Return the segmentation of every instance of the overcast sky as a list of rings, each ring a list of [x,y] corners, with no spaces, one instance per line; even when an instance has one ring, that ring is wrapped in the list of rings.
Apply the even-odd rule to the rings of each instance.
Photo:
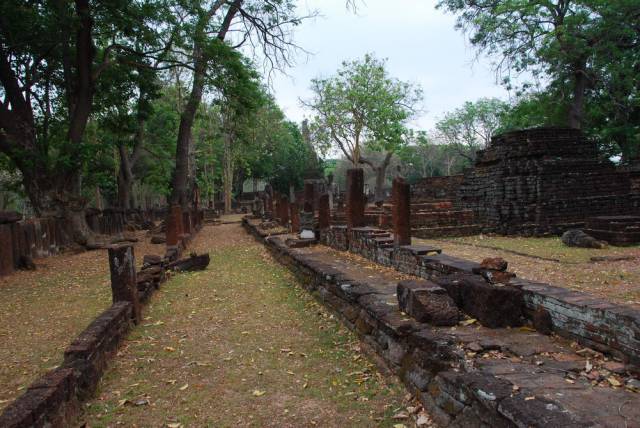
[[[298,122],[312,115],[299,105],[299,98],[310,98],[309,88],[311,79],[318,76],[327,77],[335,73],[343,60],[361,58],[369,51],[379,58],[386,58],[389,72],[394,77],[419,84],[424,91],[423,114],[414,122],[413,127],[428,130],[446,112],[458,107],[466,101],[472,101],[482,97],[508,98],[508,93],[497,84],[488,59],[474,61],[475,52],[461,32],[454,29],[455,18],[435,8],[436,0],[398,0],[394,1],[372,0],[361,1],[357,14],[345,8],[345,0],[298,0],[299,11],[318,10],[322,16],[302,23],[295,31],[296,43],[311,53],[310,57],[299,56],[297,64],[287,71],[289,76],[280,75],[273,76],[273,89],[279,105],[290,119]]]

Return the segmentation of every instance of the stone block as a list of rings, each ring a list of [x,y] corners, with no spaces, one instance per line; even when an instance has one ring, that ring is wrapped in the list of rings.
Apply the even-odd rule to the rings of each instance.
[[[443,287],[454,300],[459,308],[468,315],[477,319],[483,325],[490,328],[497,328],[522,325],[524,318],[524,306],[523,293],[518,287],[506,285],[495,285],[487,283],[484,279],[474,275],[455,274],[434,278],[433,282]]]
[[[400,310],[411,316],[420,322],[425,322],[439,326],[449,326],[456,325],[460,318],[460,313],[452,298],[448,295],[446,290],[430,281],[422,280],[405,280],[398,283],[397,288],[397,294]]]

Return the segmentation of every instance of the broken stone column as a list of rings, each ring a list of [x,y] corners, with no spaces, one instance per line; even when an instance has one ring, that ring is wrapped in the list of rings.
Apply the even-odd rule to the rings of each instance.
[[[182,233],[181,229],[182,217],[181,206],[171,206],[167,217],[166,228],[166,242],[167,246],[173,246],[178,245],[179,240]]]
[[[364,210],[365,206],[364,189],[364,174],[362,168],[352,168],[347,170],[346,211],[347,227],[350,229],[356,227],[360,227],[364,226]]]
[[[329,194],[325,194],[321,195],[318,202],[319,207],[318,221],[318,225],[320,230],[325,230],[329,228],[330,224],[330,215]]]
[[[135,262],[133,246],[130,244],[112,245],[108,250],[111,279],[112,297],[113,302],[124,301],[130,302],[133,307],[133,313],[134,321],[137,325],[141,319],[140,306],[137,287]]]
[[[437,326],[452,326],[457,324],[460,318],[460,312],[454,301],[448,294],[446,290],[435,284],[429,281],[423,280],[403,280],[398,283],[397,288],[397,296],[400,310],[420,322],[427,322]]]
[[[279,200],[280,212],[280,217],[281,223],[284,227],[288,226],[289,220],[289,201],[287,196],[286,195],[282,195],[280,201]]]
[[[304,187],[304,202],[303,209],[305,212],[309,212],[313,213],[315,206],[314,201],[315,203],[315,184],[313,181],[309,181],[305,180]]]
[[[294,233],[299,233],[300,231],[300,219],[298,206],[296,202],[295,201],[290,203],[290,208],[291,228],[291,232]]]
[[[392,218],[393,216],[393,222],[394,244],[397,246],[411,244],[410,209],[410,185],[401,177],[396,177],[393,181],[392,185],[393,205]]]

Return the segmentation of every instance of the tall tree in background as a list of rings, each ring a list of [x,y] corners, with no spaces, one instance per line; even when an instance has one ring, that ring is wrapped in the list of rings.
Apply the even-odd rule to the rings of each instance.
[[[368,54],[361,60],[345,61],[335,77],[324,79],[313,79],[311,89],[314,97],[303,104],[315,112],[314,123],[314,139],[320,150],[325,152],[331,147],[337,147],[353,165],[367,165],[376,172],[375,202],[384,200],[383,190],[386,171],[392,156],[401,146],[405,145],[408,131],[406,124],[415,114],[417,105],[422,98],[421,90],[408,83],[390,77],[385,68],[385,62]],[[370,150],[384,153],[383,159],[377,164],[362,154],[364,146]]]
[[[501,126],[502,117],[508,109],[509,105],[501,100],[495,99],[482,98],[474,102],[467,102],[460,108],[445,114],[443,118],[436,123],[436,136],[443,142],[457,149],[459,155],[471,161],[475,160],[475,151],[488,147],[494,134]]]
[[[291,27],[299,24],[302,18],[295,14],[295,6],[293,0],[214,0],[216,1],[186,3],[181,9],[181,15],[186,16],[185,31],[183,35],[186,44],[185,48],[191,51],[182,56],[191,59],[187,66],[192,71],[191,88],[182,112],[176,147],[176,164],[172,182],[170,204],[188,205],[190,182],[196,178],[190,175],[189,159],[192,146],[191,142],[194,119],[206,87],[208,77],[216,73],[211,69],[222,65],[231,50],[236,50],[246,45],[257,50],[272,67],[277,68],[287,65],[289,61],[289,51],[293,46],[291,38]]]
[[[556,87],[560,102],[566,106],[566,126],[579,128],[583,126],[586,102],[591,93],[595,92],[609,78],[617,79],[624,75],[631,75],[635,66],[624,59],[636,55],[639,44],[640,3],[636,0],[603,1],[599,0],[533,0],[529,1],[513,0],[440,0],[437,6],[458,15],[457,27],[470,33],[470,41],[482,52],[486,52],[497,57],[496,70],[510,85],[510,75],[528,72],[544,80],[550,80],[551,85]]]
[[[0,3],[0,120],[0,150],[7,155],[21,172],[25,189],[36,214],[44,216],[51,215],[64,216],[71,226],[74,241],[84,244],[93,238],[84,216],[86,201],[82,191],[82,172],[91,155],[92,146],[86,143],[85,132],[93,110],[96,92],[109,85],[101,86],[114,62],[134,62],[156,50],[163,42],[158,24],[161,2],[136,1],[92,2],[88,0],[76,0],[72,2],[45,2],[36,7],[29,1],[11,0]]]

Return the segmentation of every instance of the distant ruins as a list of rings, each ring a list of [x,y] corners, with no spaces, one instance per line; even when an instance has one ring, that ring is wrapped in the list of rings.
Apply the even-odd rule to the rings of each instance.
[[[477,225],[468,228],[470,233],[475,233],[478,224],[482,231],[509,234],[539,235],[549,233],[558,234],[568,229],[590,227],[601,239],[625,241],[624,235],[633,238],[626,241],[640,240],[640,207],[640,171],[621,170],[610,161],[599,156],[595,142],[585,137],[579,130],[560,128],[538,128],[506,133],[493,138],[489,148],[479,151],[474,167],[459,176],[425,178],[412,187],[413,199],[449,205],[449,214],[441,216],[454,224]],[[441,236],[463,235],[465,230],[454,229],[450,235],[446,230],[437,230]],[[420,219],[414,216],[414,228],[419,229]]]

